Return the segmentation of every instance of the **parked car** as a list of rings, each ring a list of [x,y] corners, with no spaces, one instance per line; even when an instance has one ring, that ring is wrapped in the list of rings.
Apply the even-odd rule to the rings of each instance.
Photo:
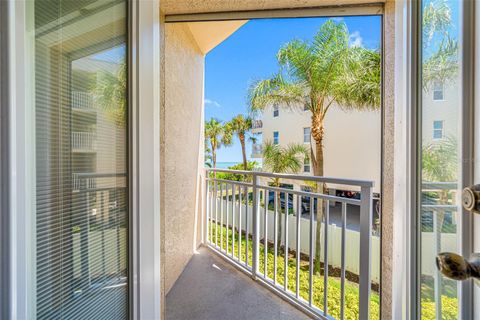
[[[275,193],[273,192],[269,192],[268,203],[269,210],[274,208],[274,203]],[[285,209],[286,205],[285,197],[285,193],[283,192],[281,193],[280,194],[280,207],[283,209]],[[289,211],[292,210],[293,210],[293,194],[289,194],[288,197],[288,205]]]

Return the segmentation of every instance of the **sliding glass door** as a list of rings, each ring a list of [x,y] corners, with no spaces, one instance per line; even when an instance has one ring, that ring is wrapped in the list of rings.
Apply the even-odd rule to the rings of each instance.
[[[415,111],[418,119],[417,128],[417,182],[418,190],[416,198],[417,209],[415,213],[416,231],[414,242],[416,243],[415,288],[416,294],[412,305],[417,311],[415,317],[423,319],[471,319],[473,315],[473,280],[455,281],[452,276],[454,269],[448,277],[450,265],[445,264],[445,260],[437,260],[437,256],[441,253],[447,252],[468,258],[472,252],[472,215],[462,207],[462,189],[472,184],[474,167],[473,158],[474,143],[472,137],[474,126],[478,124],[473,121],[473,42],[474,25],[472,16],[473,8],[472,1],[448,0],[422,0],[419,5],[418,24],[418,58],[418,107]],[[445,273],[439,272],[440,267]]]
[[[35,314],[38,319],[127,319],[129,314],[128,277],[128,155],[127,132],[128,128],[127,77],[127,0],[88,0],[78,1],[64,0],[44,1],[34,0],[29,8],[32,32],[32,66],[29,70],[32,79],[34,112],[35,170],[34,254]]]

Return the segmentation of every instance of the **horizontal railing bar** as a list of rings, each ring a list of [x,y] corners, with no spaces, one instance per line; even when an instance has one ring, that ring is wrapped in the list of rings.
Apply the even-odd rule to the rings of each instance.
[[[125,173],[73,173],[73,175],[80,179],[87,178],[101,178],[120,177],[125,177],[128,175]]]
[[[458,206],[454,205],[421,205],[422,208],[435,209],[452,209],[457,210],[458,208]]]
[[[430,190],[434,189],[445,190],[455,190],[458,188],[458,184],[455,182],[423,182],[421,187],[423,188],[421,189],[426,189]]]
[[[315,193],[304,191],[294,190],[283,188],[274,187],[268,186],[259,186],[262,188],[266,189],[270,191],[276,191],[281,193],[285,193],[303,196],[307,196],[313,198],[318,198],[326,200],[330,200],[344,203],[354,205],[360,205],[361,201],[357,199],[346,198],[342,197],[335,196],[323,194]]]
[[[78,189],[72,190],[76,193],[95,192],[107,191],[114,190],[127,189],[127,187],[123,186],[115,186],[117,187],[113,187],[95,188],[88,188]]]
[[[252,175],[254,174],[261,177],[278,178],[299,180],[308,181],[320,182],[327,183],[332,183],[344,185],[359,186],[370,187],[374,187],[375,184],[374,181],[348,179],[329,177],[309,176],[290,174],[284,174],[264,172],[251,171],[239,170],[235,170],[212,168],[206,168],[206,171],[214,172],[235,173],[237,174]]]

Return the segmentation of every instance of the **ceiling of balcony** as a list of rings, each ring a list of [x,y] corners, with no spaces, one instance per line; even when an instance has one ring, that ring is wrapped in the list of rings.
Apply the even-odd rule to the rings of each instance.
[[[326,6],[331,6],[359,4],[366,4],[384,2],[384,0],[201,0],[161,0],[161,9],[163,13],[167,15],[215,12],[243,11],[256,10],[282,9],[303,8]]]

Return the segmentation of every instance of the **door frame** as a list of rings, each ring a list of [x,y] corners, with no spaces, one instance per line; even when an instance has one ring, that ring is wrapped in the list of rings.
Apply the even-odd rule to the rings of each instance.
[[[0,130],[1,165],[0,170],[1,243],[0,252],[3,263],[0,272],[0,319],[35,319],[35,272],[33,260],[35,238],[32,233],[34,222],[32,218],[35,207],[35,184],[34,141],[34,136],[31,132],[34,125],[32,108],[34,104],[32,85],[28,70],[33,67],[33,59],[27,55],[33,53],[32,40],[35,35],[32,31],[33,11],[26,1],[5,0],[0,2],[0,66],[2,71],[0,81]],[[129,132],[128,136],[129,158],[129,205],[130,209],[129,252],[129,310],[131,319],[162,319],[163,299],[162,293],[163,280],[160,276],[163,262],[162,249],[163,226],[160,211],[160,135],[161,131],[160,112],[161,93],[160,89],[160,74],[161,30],[159,1],[125,0],[127,6],[129,81],[128,95],[129,103]]]

